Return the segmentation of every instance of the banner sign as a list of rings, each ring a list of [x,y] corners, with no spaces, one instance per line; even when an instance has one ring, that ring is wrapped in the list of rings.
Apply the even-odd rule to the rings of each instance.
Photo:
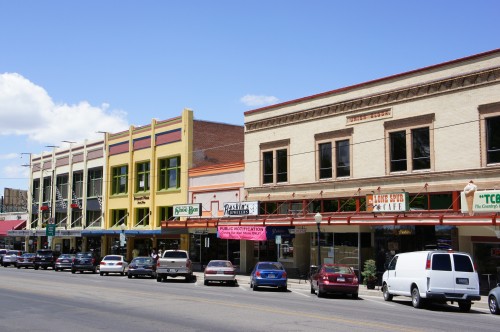
[[[256,216],[258,215],[259,207],[259,201],[251,201],[249,202],[228,202],[223,204],[224,214],[225,217],[231,217],[250,216],[248,215]]]
[[[202,208],[201,203],[197,203],[195,204],[190,204],[174,205],[173,208],[173,217],[198,217],[202,215]]]
[[[218,237],[221,239],[245,240],[262,241],[266,240],[266,226],[218,226]]]
[[[367,205],[367,211],[374,212],[403,212],[409,210],[409,197],[408,193],[404,192],[398,193],[374,194],[366,195]]]
[[[461,195],[461,213],[468,213],[472,216],[474,212],[500,212],[500,190],[482,190],[480,191],[475,191],[473,194],[466,197],[465,193],[462,190]],[[468,210],[472,208],[472,211]],[[472,212],[472,214],[469,213]]]

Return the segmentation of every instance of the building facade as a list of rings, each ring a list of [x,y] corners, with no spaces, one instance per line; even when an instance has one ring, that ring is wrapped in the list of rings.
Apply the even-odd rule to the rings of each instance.
[[[480,192],[497,197],[496,189],[500,189],[500,49],[481,54],[246,112],[245,117],[245,188],[247,201],[259,201],[260,215],[252,219],[255,225],[282,225],[297,230],[290,240],[294,251],[283,260],[289,266],[305,270],[320,259],[322,263],[346,263],[359,270],[368,257],[376,260],[380,271],[394,253],[429,248],[444,248],[466,251],[474,254],[480,274],[496,274],[500,262],[498,233],[496,223],[498,207],[464,214],[464,187],[472,180]],[[317,226],[314,217],[319,211],[321,223]]]
[[[106,135],[107,149],[107,171],[109,177],[107,182],[106,213],[104,230],[95,233],[103,238],[102,250],[106,253],[112,253],[123,249],[120,240],[120,234],[124,232],[126,239],[125,254],[129,257],[136,255],[148,255],[152,249],[176,249],[191,250],[195,238],[196,224],[188,223],[181,227],[168,227],[168,221],[181,220],[174,213],[175,206],[189,203],[189,169],[203,167],[243,160],[243,127],[219,123],[195,120],[191,110],[185,109],[179,117],[161,121],[153,120],[150,125],[139,127],[131,127],[128,131]],[[239,142],[239,147],[234,147],[235,142]]]

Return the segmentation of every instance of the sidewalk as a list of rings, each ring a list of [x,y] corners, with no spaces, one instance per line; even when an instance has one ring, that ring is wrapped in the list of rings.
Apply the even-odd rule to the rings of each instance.
[[[306,290],[310,290],[310,285],[309,281],[301,279],[289,278],[288,281],[288,288],[291,290],[297,289]],[[359,285],[359,295],[362,299],[363,296],[374,296],[384,298],[380,286],[376,286],[374,290],[367,289],[366,285]],[[488,310],[488,303],[486,295],[482,295],[480,301],[474,301],[471,310],[478,309],[483,309]],[[250,275],[237,274],[236,278],[240,286],[250,286]],[[197,278],[197,280],[203,282],[204,277],[203,272],[194,272],[194,274]],[[456,302],[454,305],[457,306]],[[407,298],[408,300],[411,298]]]

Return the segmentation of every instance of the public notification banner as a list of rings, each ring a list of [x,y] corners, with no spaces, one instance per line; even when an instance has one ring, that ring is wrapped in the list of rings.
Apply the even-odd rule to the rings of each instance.
[[[218,235],[220,239],[246,240],[261,241],[266,241],[266,226],[218,226]]]

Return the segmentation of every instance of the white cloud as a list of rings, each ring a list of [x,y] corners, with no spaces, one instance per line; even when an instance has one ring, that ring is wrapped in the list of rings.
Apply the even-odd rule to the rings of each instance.
[[[18,153],[11,153],[7,154],[0,154],[0,160],[9,160],[17,158],[19,158],[22,156]]]
[[[81,142],[86,139],[95,139],[103,137],[95,132],[98,131],[118,132],[128,128],[128,125],[125,112],[116,110],[109,110],[109,105],[105,103],[99,106],[93,106],[84,101],[74,105],[60,104],[55,104],[52,99],[45,90],[17,73],[5,73],[0,75],[0,135],[25,135],[31,140],[42,144],[59,143],[63,140],[69,140]]]
[[[247,106],[253,107],[264,106],[274,104],[276,104],[279,100],[278,98],[273,96],[257,95],[244,95],[240,100],[241,102]]]

